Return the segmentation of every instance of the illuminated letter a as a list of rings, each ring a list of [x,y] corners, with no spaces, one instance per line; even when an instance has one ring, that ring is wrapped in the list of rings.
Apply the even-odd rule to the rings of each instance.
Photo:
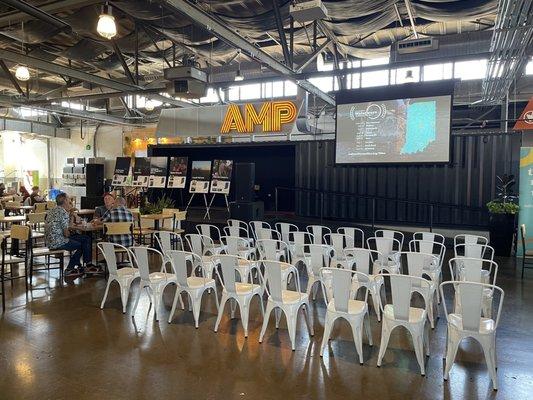
[[[228,106],[228,109],[223,122],[222,126],[220,130],[221,133],[228,133],[232,130],[236,130],[241,133],[245,132],[245,127],[243,119],[238,105],[233,104]]]

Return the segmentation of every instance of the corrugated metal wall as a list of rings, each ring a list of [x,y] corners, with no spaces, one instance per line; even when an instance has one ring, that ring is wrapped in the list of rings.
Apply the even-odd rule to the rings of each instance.
[[[303,142],[296,145],[296,187],[324,191],[329,191],[381,197],[392,200],[379,200],[373,205],[372,200],[339,195],[324,195],[324,200],[320,199],[321,194],[300,192],[297,196],[296,213],[303,216],[318,216],[322,213],[324,218],[331,218],[356,221],[371,221],[374,205],[376,221],[430,224],[430,205],[404,204],[399,199],[433,203],[433,223],[442,225],[485,226],[489,220],[484,205],[494,196],[496,175],[512,174],[518,177],[520,136],[513,133],[487,136],[452,135],[452,162],[446,165],[334,166],[334,141]],[[462,206],[463,210],[456,209],[438,204],[450,204]],[[476,211],[465,207],[483,208],[483,211]]]

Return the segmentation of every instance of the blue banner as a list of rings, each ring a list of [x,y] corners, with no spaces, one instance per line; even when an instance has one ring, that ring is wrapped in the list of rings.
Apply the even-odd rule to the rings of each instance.
[[[519,228],[523,223],[526,227],[526,237],[533,237],[533,147],[521,147],[520,152],[520,166],[519,189]],[[522,251],[520,231],[519,229],[518,245],[517,248],[517,256],[522,256]],[[528,243],[526,240],[526,250],[533,250],[533,242]]]

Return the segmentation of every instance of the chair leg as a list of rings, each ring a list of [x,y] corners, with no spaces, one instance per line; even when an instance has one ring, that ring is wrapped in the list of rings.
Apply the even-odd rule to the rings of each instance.
[[[264,317],[261,331],[260,333],[259,342],[260,344],[263,340],[264,335],[266,331],[267,325],[268,327],[269,318],[271,313],[274,308],[273,303],[269,301],[267,304],[267,306]]]
[[[248,336],[248,332],[249,312],[250,298],[245,298],[247,299],[242,299],[242,303],[241,301],[237,301],[238,304],[240,309],[241,319],[243,325],[245,338],[249,337]]]
[[[276,308],[275,311],[275,323],[276,329],[279,329],[279,323],[281,319],[281,312],[282,312],[280,308]]]
[[[132,317],[133,317],[137,309],[137,308],[142,291],[144,288],[141,284],[139,287],[139,292],[137,297],[135,303],[134,307],[132,311]]]
[[[389,338],[390,340],[391,329],[388,324],[386,319],[385,318],[382,322],[382,329],[381,340],[378,358],[377,365],[379,367],[381,366],[382,360],[388,346]]]
[[[308,330],[309,334],[311,337],[314,336],[314,331],[313,326],[310,319],[309,305],[306,303],[305,302],[303,311],[304,313],[304,319],[306,323]]]
[[[288,314],[286,310],[282,310],[285,314],[287,322],[288,327],[288,331],[291,343],[292,350],[295,351],[295,342],[296,330],[297,316],[298,310],[292,311],[294,312],[289,313]]]
[[[323,357],[323,353],[325,348],[328,344],[328,343],[333,325],[334,325],[335,319],[331,317],[329,313],[326,313],[325,327],[321,346],[320,351],[320,356]]]
[[[362,326],[358,325],[358,321],[350,321],[350,323],[352,330],[353,337],[357,353],[358,353],[359,359],[360,364],[363,365],[363,357],[362,336]]]
[[[493,385],[493,390],[498,390],[497,374],[496,370],[496,366],[495,347],[492,346],[494,342],[492,337],[488,336],[480,341],[481,345],[484,353],[488,371],[491,377]]]
[[[363,322],[364,326],[365,325],[367,337],[368,337],[369,345],[372,346],[373,346],[373,340],[372,336],[370,323],[370,319],[368,311],[367,312],[364,317]]]
[[[119,282],[120,289],[121,293],[121,299],[123,310],[123,314],[127,313],[126,312],[127,305],[129,294],[129,285],[123,284]]]
[[[178,299],[181,300],[182,309],[184,308],[183,305],[183,301],[181,298],[181,294],[180,289],[177,285],[176,288],[176,290],[174,296],[173,302],[170,314],[169,313],[168,323],[171,323],[173,316],[175,312],[178,300]]]
[[[195,328],[198,329],[199,323],[199,317],[201,306],[202,293],[198,291],[197,290],[194,294],[194,298],[191,294],[192,300],[193,316],[195,323]]]
[[[455,360],[460,342],[460,339],[455,334],[448,332],[448,336],[447,347],[445,367],[444,376],[444,380],[449,380],[449,373],[453,364]]]
[[[414,347],[416,357],[419,364],[422,376],[426,375],[425,374],[425,369],[424,346],[424,326],[421,330],[417,327],[410,331],[412,336]]]
[[[104,305],[108,295],[108,293],[112,280],[108,280],[105,291],[100,307],[102,310],[104,307]]]
[[[219,325],[221,321],[224,310],[225,305],[228,300],[228,298],[227,294],[223,293],[218,310],[218,314],[214,329],[214,332],[217,332],[218,330]]]

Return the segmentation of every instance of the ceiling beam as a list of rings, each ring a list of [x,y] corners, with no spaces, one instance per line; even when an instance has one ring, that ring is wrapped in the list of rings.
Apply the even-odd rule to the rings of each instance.
[[[4,61],[0,59],[0,66],[4,73],[11,82],[12,84],[20,95],[25,96],[25,93],[7,66]]]
[[[124,83],[114,80],[104,78],[97,75],[84,72],[79,70],[26,55],[3,49],[0,49],[0,59],[20,64],[29,65],[33,68],[45,71],[52,74],[61,75],[87,82],[90,82],[96,85],[109,88],[118,91],[126,93],[131,93],[140,92],[149,98],[180,107],[192,107],[196,106],[195,104],[165,97],[157,93],[151,93],[142,87],[136,85]]]
[[[124,57],[118,46],[117,42],[113,39],[111,41],[115,53],[119,59],[120,62],[125,74],[131,83],[135,85],[136,81],[128,66]]]
[[[2,0],[1,2],[9,6],[27,14],[35,18],[43,21],[59,29],[67,32],[71,32],[72,30],[70,26],[64,22],[43,10],[25,2],[21,0]]]
[[[418,31],[417,33],[416,26],[414,16],[411,3],[410,4],[410,0],[404,0],[405,4],[408,14],[412,30],[415,37],[417,39],[419,38]]]
[[[335,105],[335,99],[306,80],[297,80],[294,76],[294,71],[264,51],[257,47],[248,40],[232,30],[225,24],[197,6],[185,0],[161,0],[162,3],[166,5],[171,9],[185,16],[216,36],[221,40],[230,45],[241,50],[244,53],[253,59],[262,63],[269,68],[291,80],[295,81],[298,85],[310,93],[319,97],[331,105]]]
[[[331,40],[336,47],[338,52],[344,57],[346,57],[346,53],[343,50],[343,48],[344,44],[340,42],[335,33],[330,30],[325,24],[323,20],[317,20],[317,24],[320,28],[320,29],[327,38]]]
[[[286,66],[292,66],[291,58],[292,60],[292,55],[290,51],[288,46],[283,24],[280,8],[277,0],[272,0],[273,7],[276,25],[277,26],[278,34],[281,44],[280,42],[283,52]]]

